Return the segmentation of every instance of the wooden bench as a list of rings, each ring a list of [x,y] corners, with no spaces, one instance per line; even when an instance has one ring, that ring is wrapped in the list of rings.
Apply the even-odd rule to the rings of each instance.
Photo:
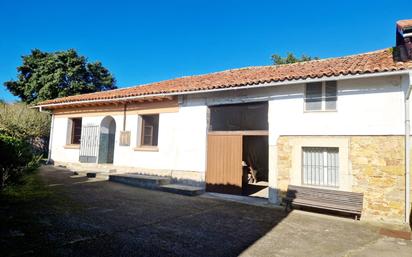
[[[363,193],[358,193],[350,192],[315,188],[290,185],[289,184],[286,196],[283,200],[286,204],[285,211],[289,211],[292,207],[294,205],[317,208],[347,213],[354,214],[356,219],[361,215],[363,204]]]

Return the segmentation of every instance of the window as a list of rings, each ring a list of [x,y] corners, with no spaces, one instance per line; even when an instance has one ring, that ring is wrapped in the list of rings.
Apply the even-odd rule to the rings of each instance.
[[[307,185],[330,187],[339,187],[339,149],[332,147],[302,147],[302,184]]]
[[[141,118],[141,138],[140,145],[143,146],[157,146],[158,144],[158,140],[159,120],[159,115],[157,114],[155,115],[142,115]]]
[[[257,102],[259,103],[235,104],[213,106],[209,107],[210,113],[210,122],[209,131],[228,131],[251,130],[268,130],[268,102]]]
[[[71,118],[70,120],[71,125],[70,132],[70,138],[69,143],[72,144],[80,144],[81,135],[82,123],[82,118]]]
[[[337,94],[337,81],[328,81],[326,82],[320,82],[308,83],[306,84],[305,107],[305,111],[319,111],[332,110],[336,110]]]

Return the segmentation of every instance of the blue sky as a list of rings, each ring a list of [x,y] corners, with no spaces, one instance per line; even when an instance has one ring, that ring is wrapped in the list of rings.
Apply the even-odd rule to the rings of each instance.
[[[119,87],[130,86],[173,78],[248,66],[271,65],[270,57],[272,53],[284,54],[288,52],[318,56],[322,58],[348,55],[390,47],[395,43],[395,20],[411,18],[410,1],[316,1],[250,1],[182,1],[86,1],[53,1],[1,0],[0,5],[0,98],[10,101],[17,100],[2,85],[5,80],[16,79],[16,67],[21,64],[21,56],[29,53],[30,49],[38,48],[44,51],[56,51],[74,48],[91,61],[101,61],[115,76]]]

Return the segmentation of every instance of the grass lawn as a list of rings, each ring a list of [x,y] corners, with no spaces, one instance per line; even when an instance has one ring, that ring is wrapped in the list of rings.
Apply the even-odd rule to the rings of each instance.
[[[0,193],[0,203],[10,205],[17,204],[26,203],[30,201],[47,198],[51,196],[51,191],[47,188],[41,180],[36,171],[35,172],[25,176],[22,180],[22,184],[14,185],[7,187],[4,191]]]

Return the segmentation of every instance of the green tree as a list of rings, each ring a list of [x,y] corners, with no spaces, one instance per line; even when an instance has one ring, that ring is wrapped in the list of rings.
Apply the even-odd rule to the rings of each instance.
[[[294,55],[295,54],[288,52],[290,53],[287,53],[286,57],[283,57],[277,54],[273,54],[271,58],[274,65],[289,64],[299,62],[309,61],[313,60],[317,60],[320,58],[316,57],[313,57],[305,55],[303,55],[299,58]]]
[[[51,99],[84,93],[88,93],[113,89],[116,89],[115,80],[112,74],[99,62],[88,62],[86,57],[78,55],[76,51],[72,49],[66,51],[56,52],[43,52],[37,49],[33,49],[30,54],[22,57],[23,64],[17,68],[18,74],[18,79],[5,82],[4,85],[14,95],[20,97],[22,101],[29,104]]]

